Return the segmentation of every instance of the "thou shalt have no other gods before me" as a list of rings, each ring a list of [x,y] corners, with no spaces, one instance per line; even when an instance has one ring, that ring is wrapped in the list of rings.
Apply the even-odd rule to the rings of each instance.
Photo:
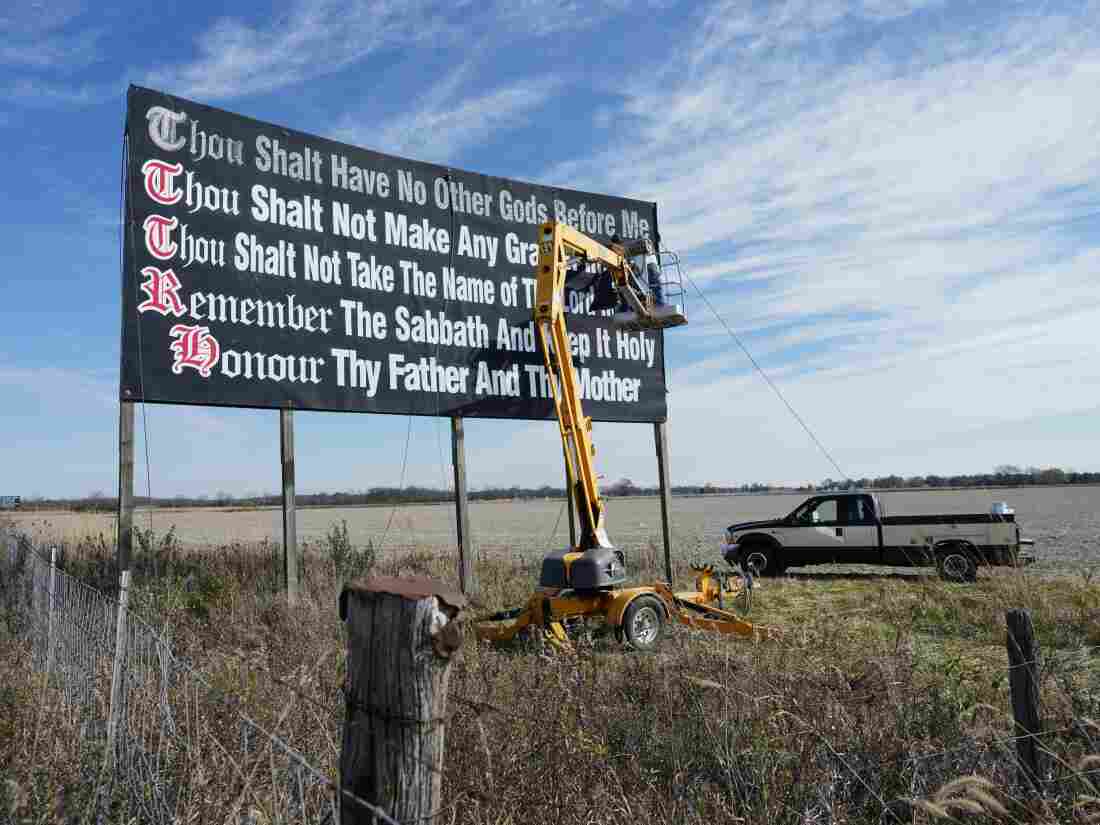
[[[557,218],[604,242],[617,233],[624,241],[656,234],[656,207],[652,203],[528,184],[397,158],[291,131],[149,90],[131,87],[128,118],[129,147],[122,376],[122,398],[167,402],[540,419],[553,416],[551,389],[532,320],[538,224]],[[596,420],[654,421],[666,418],[663,338],[659,332],[615,330],[605,312],[592,311],[592,290],[567,291],[569,339],[585,404]]]

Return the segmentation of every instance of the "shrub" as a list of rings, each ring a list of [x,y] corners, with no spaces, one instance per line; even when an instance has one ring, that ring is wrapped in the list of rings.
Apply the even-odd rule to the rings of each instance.
[[[351,542],[346,519],[338,523],[333,523],[325,537],[325,549],[329,560],[333,566],[335,577],[341,581],[368,575],[374,567],[377,560],[373,542],[368,541],[366,548],[359,548]]]

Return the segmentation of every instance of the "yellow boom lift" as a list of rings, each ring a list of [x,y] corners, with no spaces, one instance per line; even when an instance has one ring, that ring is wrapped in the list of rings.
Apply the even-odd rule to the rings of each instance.
[[[524,607],[487,615],[477,625],[478,638],[494,641],[510,641],[522,633],[539,632],[558,642],[566,641],[566,626],[589,619],[603,619],[624,643],[637,650],[651,650],[657,646],[667,623],[673,621],[726,634],[752,638],[760,632],[723,605],[738,592],[710,566],[696,566],[696,591],[674,592],[666,582],[626,587],[625,553],[613,547],[606,532],[604,503],[600,494],[594,460],[591,418],[584,416],[565,320],[565,288],[570,272],[595,270],[597,278],[609,278],[620,305],[612,320],[618,328],[658,330],[688,323],[681,306],[659,302],[652,290],[646,290],[638,276],[645,276],[647,284],[659,285],[661,276],[651,240],[606,246],[562,222],[551,221],[540,225],[534,319],[541,350],[544,356],[565,453],[567,477],[579,517],[580,536],[577,546],[548,554],[542,561],[539,585]],[[636,267],[630,259],[640,257],[646,263]]]

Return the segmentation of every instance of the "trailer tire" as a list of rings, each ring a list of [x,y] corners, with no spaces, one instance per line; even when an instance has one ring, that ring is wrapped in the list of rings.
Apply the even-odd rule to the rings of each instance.
[[[744,548],[741,555],[742,567],[746,572],[750,572],[759,577],[765,577],[782,575],[784,569],[780,555],[778,550],[762,543],[754,543]]]
[[[626,646],[641,652],[648,652],[657,648],[663,635],[666,619],[664,604],[654,595],[640,595],[630,602],[623,614],[620,629],[622,641]]]
[[[936,557],[937,569],[941,578],[945,581],[960,583],[972,583],[976,581],[977,575],[977,564],[974,554],[963,545],[950,545],[937,550]]]

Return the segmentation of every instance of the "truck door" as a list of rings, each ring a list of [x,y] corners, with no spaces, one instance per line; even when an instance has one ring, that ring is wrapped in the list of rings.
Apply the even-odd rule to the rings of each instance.
[[[844,537],[839,518],[839,497],[823,497],[812,499],[794,512],[789,526],[783,530],[784,553],[790,566],[831,563],[836,560],[844,543]]]
[[[840,501],[840,516],[837,528],[843,539],[842,549],[838,552],[837,562],[852,563],[875,564],[882,562],[878,537],[878,526],[871,497],[863,495],[851,495]]]

